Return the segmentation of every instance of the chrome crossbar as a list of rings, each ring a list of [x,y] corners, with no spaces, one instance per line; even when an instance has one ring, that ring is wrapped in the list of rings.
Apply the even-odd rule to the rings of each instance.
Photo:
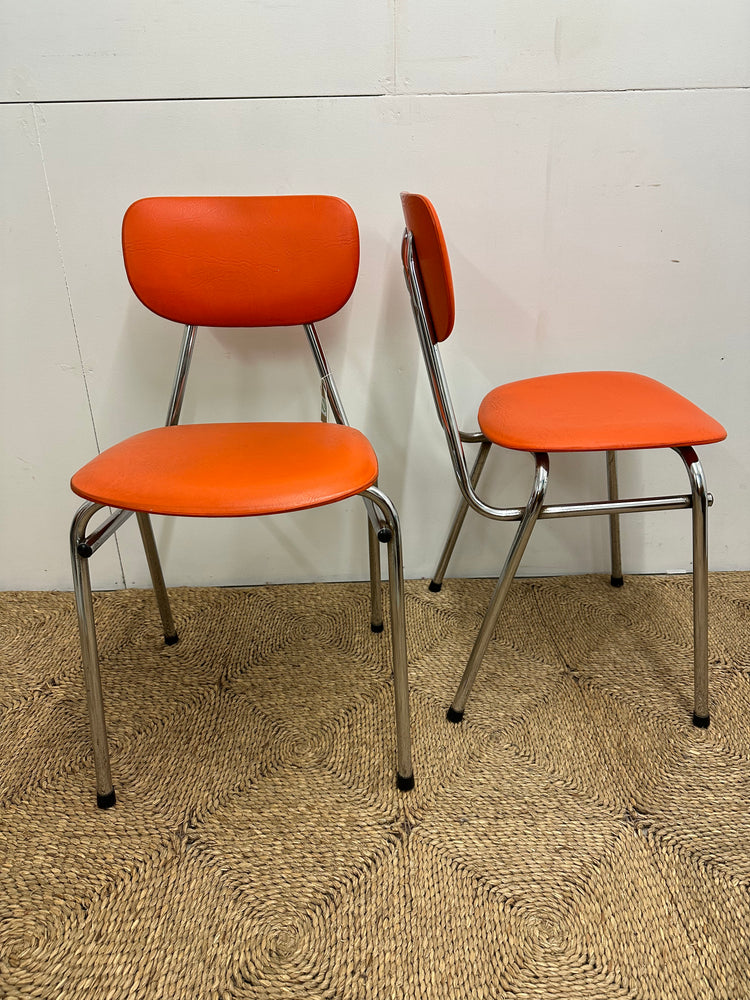
[[[116,510],[101,525],[78,543],[78,551],[81,556],[88,558],[117,530],[131,517],[134,512],[130,510]]]
[[[689,509],[692,505],[692,497],[688,495],[679,495],[628,500],[606,501],[590,501],[571,504],[549,505],[542,508],[538,518],[572,517],[599,514],[620,514],[668,510]],[[713,497],[709,496],[709,504],[713,502]]]
[[[672,510],[689,509],[693,506],[691,496],[684,495],[611,501],[588,501],[576,503],[545,505],[538,514],[538,519],[584,516],[601,514],[606,515]],[[526,512],[524,508],[494,508],[482,503],[481,514],[495,520],[512,522],[521,520]],[[708,507],[713,504],[713,497],[710,493],[707,498]]]

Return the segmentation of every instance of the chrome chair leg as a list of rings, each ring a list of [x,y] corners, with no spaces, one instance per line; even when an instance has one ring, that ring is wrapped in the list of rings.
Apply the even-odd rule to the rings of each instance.
[[[100,808],[109,808],[115,805],[116,798],[111,776],[101,684],[90,577],[87,555],[82,554],[86,526],[93,514],[102,508],[100,504],[86,504],[76,513],[71,530],[71,552],[74,589],[80,637],[83,670],[94,755],[97,791],[97,803]]]
[[[694,665],[694,701],[693,724],[700,728],[708,728],[710,721],[708,682],[708,567],[707,544],[707,509],[709,501],[703,470],[697,455],[691,446],[677,449],[686,466],[690,480],[692,495],[693,581]]]
[[[450,722],[457,723],[462,721],[465,707],[480,665],[488,646],[508,592],[542,507],[549,474],[548,455],[540,453],[535,455],[536,467],[533,489],[496,586],[456,694],[446,716]]]
[[[154,591],[162,623],[165,644],[170,645],[177,643],[178,638],[172,614],[151,522],[149,515],[144,512],[137,512],[137,518]]]
[[[468,500],[461,496],[450,530],[436,569],[429,586],[429,590],[433,592],[440,592],[444,576],[464,522],[469,506]],[[482,443],[471,473],[471,479],[472,487],[476,488],[491,448],[491,442],[486,441]]]
[[[397,785],[400,790],[407,791],[414,787],[414,780],[411,749],[409,695],[404,590],[402,545],[399,519],[395,508],[389,498],[378,487],[371,487],[363,493],[363,497],[370,500],[378,508],[386,527],[380,531],[377,537],[388,544],[389,588],[397,748]]]
[[[621,553],[620,520],[618,514],[609,514],[611,558],[611,586],[620,588],[623,584]],[[610,501],[615,501],[619,499],[616,460],[616,452],[608,450],[606,454],[607,466],[608,494]]]
[[[368,536],[371,610],[371,630],[376,633],[383,632],[383,618],[380,555],[380,545],[376,529],[368,517]]]

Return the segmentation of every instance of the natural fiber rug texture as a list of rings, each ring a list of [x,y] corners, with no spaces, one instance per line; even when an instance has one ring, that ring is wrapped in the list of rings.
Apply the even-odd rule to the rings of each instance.
[[[367,584],[172,590],[180,643],[164,646],[151,594],[136,590],[95,596],[117,807],[98,812],[71,594],[31,593],[2,595],[0,687],[0,995],[4,998],[296,998],[539,998],[750,999],[750,573],[711,576],[711,728],[692,727],[691,578],[632,577],[617,591],[602,576],[516,581],[460,726],[444,720],[492,588],[492,581],[449,580],[440,594],[430,594],[422,580],[406,585],[416,789],[397,792],[388,633],[370,633]]]

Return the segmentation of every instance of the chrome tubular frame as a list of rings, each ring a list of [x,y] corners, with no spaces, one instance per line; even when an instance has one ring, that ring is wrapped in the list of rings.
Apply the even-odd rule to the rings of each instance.
[[[93,746],[97,791],[97,802],[100,808],[109,808],[115,804],[115,793],[111,777],[106,727],[103,702],[88,559],[89,555],[84,555],[86,538],[85,533],[89,520],[102,506],[95,503],[86,503],[77,512],[72,523],[70,539],[74,589],[78,621],[89,720]]]
[[[78,511],[73,520],[70,537],[74,590],[80,637],[83,669],[94,754],[97,788],[97,803],[101,809],[115,805],[116,797],[112,781],[102,694],[91,585],[88,560],[101,545],[133,515],[133,510],[114,510],[100,526],[87,534],[87,527],[92,517],[104,507],[100,504],[87,502]],[[149,514],[135,511],[163,627],[165,642],[171,645],[178,641]],[[172,427],[179,422],[197,331],[196,326],[186,325],[165,424]]]
[[[146,512],[137,512],[137,518],[143,544],[154,591],[162,623],[164,637],[166,645],[173,645],[179,640],[172,615],[150,518]]]
[[[97,528],[81,539],[79,543],[79,553],[83,558],[88,558],[117,530],[132,516],[133,511],[125,510],[114,510],[106,520]],[[102,505],[97,505],[97,509],[102,509]]]
[[[361,494],[363,499],[368,519],[368,539],[370,574],[371,622],[372,631],[378,633],[383,631],[382,586],[380,555],[380,543],[385,543],[389,541],[391,532],[387,523],[374,504],[365,494]],[[378,485],[376,480],[374,487]]]
[[[692,494],[693,581],[694,665],[694,706],[693,723],[700,728],[708,727],[710,720],[708,688],[708,566],[707,543],[707,508],[713,500],[706,490],[704,472],[693,447],[683,447],[676,450],[684,462],[690,479]]]
[[[109,808],[115,804],[116,798],[111,776],[99,663],[89,566],[88,561],[94,553],[134,512],[125,510],[114,511],[100,527],[87,534],[87,527],[92,517],[103,508],[102,504],[87,502],[77,512],[72,523],[70,540],[73,580],[89,719],[92,737],[97,787],[97,802],[100,808]],[[165,586],[149,516],[137,511],[137,517],[165,636],[165,642],[170,645],[178,641]]]
[[[450,722],[460,722],[480,664],[485,654],[505,600],[527,544],[540,513],[548,482],[549,470],[548,456],[544,453],[534,454],[535,461],[535,477],[531,494],[496,586],[456,694],[446,715]]]
[[[147,513],[137,512],[138,523],[164,633],[165,643],[169,645],[176,643],[178,639],[169,602],[150,518]],[[175,426],[179,422],[198,329],[192,324],[185,327],[167,414],[166,426]],[[77,544],[81,558],[88,558],[117,530],[134,514],[132,510],[114,510],[102,525],[87,535],[82,534]],[[84,523],[102,506],[96,504],[96,510],[91,510]]]
[[[311,323],[303,325],[320,375],[322,387],[337,423],[348,426],[349,424],[333,375],[329,367],[314,325]]]
[[[400,790],[406,791],[414,787],[414,781],[411,750],[409,696],[403,570],[403,562],[400,524],[397,512],[389,498],[378,488],[374,486],[361,493],[369,512],[372,506],[377,509],[383,524],[378,536],[388,547],[389,587],[393,675],[394,684],[397,752],[397,783]]]
[[[337,424],[349,426],[349,422],[336,384],[326,358],[314,324],[308,323],[303,325],[320,376],[323,399],[328,402]],[[383,628],[380,555],[377,533],[382,527],[373,511],[368,506],[368,549],[371,604],[371,627],[374,632],[380,632]]]
[[[623,577],[621,557],[621,541],[619,515],[616,513],[609,516],[610,528],[611,570],[611,586],[619,587],[623,585]],[[607,468],[608,495],[610,501],[618,501],[618,488],[616,458],[616,452],[608,450],[606,454]]]
[[[383,620],[380,551],[378,532],[373,526],[372,522],[368,517],[368,548],[370,583],[371,630],[377,634],[383,631]]]
[[[166,420],[166,426],[173,426],[179,423],[186,387],[196,339],[197,327],[193,325],[186,325],[185,328],[171,397]]]
[[[469,502],[464,496],[460,496],[455,515],[443,550],[429,586],[430,591],[439,592],[442,586],[444,576],[461,530],[469,507]],[[476,488],[491,448],[491,442],[483,439],[481,443],[480,449],[471,472],[470,480],[473,488]]]
[[[87,502],[77,511],[71,529],[71,560],[89,718],[94,754],[98,806],[105,809],[115,805],[116,797],[111,775],[88,559],[132,514],[136,514],[163,628],[166,644],[172,644],[178,641],[150,518],[147,512],[115,509],[98,528],[86,534],[91,517],[104,508],[102,504]],[[411,753],[402,548],[398,515],[389,498],[375,484],[361,494],[368,514],[368,546],[370,571],[371,627],[376,633],[383,630],[382,592],[380,562],[380,542],[388,544],[393,669],[396,712],[397,782],[401,790],[412,789],[414,782]],[[179,422],[198,328],[188,324],[185,328],[165,426],[175,426]],[[347,416],[313,324],[304,325],[320,376],[323,392],[337,423],[348,426]]]
[[[458,426],[439,349],[431,334],[432,328],[416,260],[412,233],[407,229],[402,240],[402,262],[419,339],[439,420],[445,434],[461,498],[429,589],[440,590],[448,564],[469,507],[492,520],[521,522],[508,555],[455,698],[447,714],[451,721],[460,722],[477,671],[500,613],[506,595],[536,521],[548,518],[607,515],[610,523],[611,579],[613,586],[623,585],[619,514],[691,508],[693,529],[694,707],[693,721],[696,726],[705,727],[709,724],[708,686],[708,596],[706,514],[714,499],[706,490],[703,471],[693,448],[675,448],[687,468],[692,494],[619,500],[615,451],[607,451],[608,500],[549,505],[542,504],[548,475],[547,455],[537,454],[535,480],[526,508],[498,508],[485,503],[475,492],[490,446],[482,432],[462,432]],[[480,451],[470,474],[462,443],[479,443]]]

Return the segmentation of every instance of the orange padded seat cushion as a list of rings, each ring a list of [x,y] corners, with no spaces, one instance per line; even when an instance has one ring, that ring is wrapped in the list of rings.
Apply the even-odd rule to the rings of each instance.
[[[158,514],[217,517],[262,515],[315,507],[356,495],[374,484],[378,475],[377,458],[367,438],[354,428],[334,424],[302,423],[221,423],[163,427],[140,433],[104,451],[72,477],[72,491],[86,499],[118,508]]]
[[[615,450],[702,445],[723,440],[727,433],[720,424],[688,400],[661,383],[641,375],[624,372],[578,372],[532,378],[503,385],[487,394],[480,405],[478,419],[481,430],[489,440],[504,447],[525,451],[556,452]]]
[[[346,202],[328,195],[269,197],[161,197],[138,200],[125,213],[122,230],[123,255],[127,276],[136,295],[153,312],[172,321],[199,326],[230,327],[271,327],[313,323],[339,311],[353,292],[359,265],[359,236],[355,214]]]

